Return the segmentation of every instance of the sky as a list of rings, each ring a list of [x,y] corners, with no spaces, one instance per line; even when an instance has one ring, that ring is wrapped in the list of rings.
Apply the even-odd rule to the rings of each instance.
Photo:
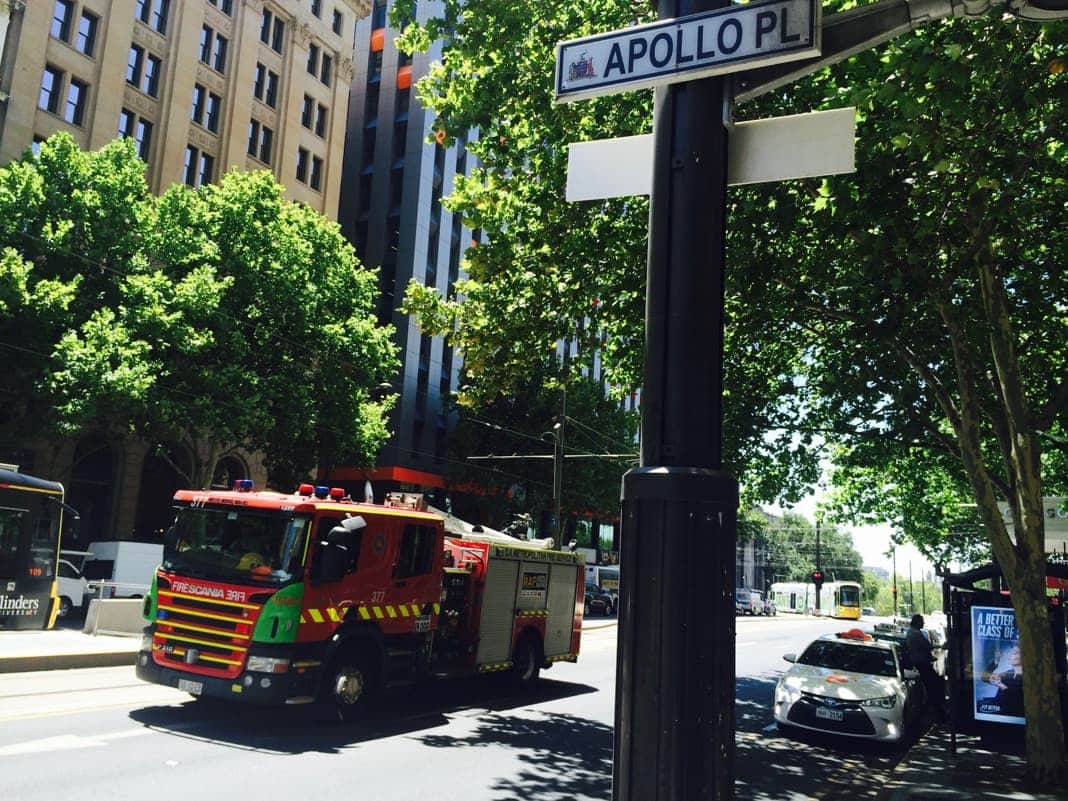
[[[865,566],[881,567],[890,572],[892,568],[892,559],[886,555],[890,547],[893,530],[890,525],[867,525],[869,526],[839,527],[852,534],[854,546],[861,555]],[[897,571],[900,576],[908,576],[910,560],[914,577],[919,578],[924,570],[933,574],[934,567],[919,552],[914,546],[906,544],[898,547],[896,553]],[[811,494],[789,510],[802,515],[810,520],[814,520],[816,507],[821,498],[818,491]],[[768,511],[774,514],[781,514],[783,509],[775,507],[767,507]]]

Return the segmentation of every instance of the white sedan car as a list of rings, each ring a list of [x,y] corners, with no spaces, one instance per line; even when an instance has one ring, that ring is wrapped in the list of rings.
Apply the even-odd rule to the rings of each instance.
[[[782,730],[794,727],[876,740],[899,741],[919,713],[922,700],[922,687],[916,672],[902,667],[898,646],[894,643],[875,641],[867,634],[857,629],[839,634],[824,635],[812,642],[800,655],[785,654],[786,661],[794,663],[780,679],[775,689],[774,718]]]

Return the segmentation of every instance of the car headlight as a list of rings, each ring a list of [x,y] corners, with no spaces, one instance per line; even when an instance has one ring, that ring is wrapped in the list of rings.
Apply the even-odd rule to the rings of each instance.
[[[801,694],[800,690],[786,685],[780,682],[776,687],[775,698],[776,704],[791,704],[795,702],[800,698]]]
[[[249,656],[246,668],[249,671],[271,673],[286,673],[289,669],[290,660],[286,659],[261,656]]]
[[[891,709],[895,707],[897,703],[897,695],[891,695],[889,696],[862,700],[858,703],[863,707],[876,707],[886,709]]]

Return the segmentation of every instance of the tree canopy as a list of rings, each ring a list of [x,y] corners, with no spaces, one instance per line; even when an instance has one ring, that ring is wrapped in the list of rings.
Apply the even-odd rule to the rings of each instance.
[[[725,410],[726,450],[745,487],[763,483],[761,495],[790,495],[799,476],[811,478],[814,432],[838,447],[839,480],[854,512],[884,512],[893,501],[905,531],[934,553],[975,553],[971,543],[953,541],[948,525],[931,524],[966,498],[977,507],[980,526],[1012,589],[1026,672],[1029,764],[1035,777],[1058,782],[1066,772],[1046,614],[1041,494],[1063,481],[1066,435],[1068,316],[1065,312],[1068,152],[1063,139],[1068,79],[1047,67],[1065,49],[1068,25],[1023,23],[997,13],[979,19],[947,20],[863,53],[738,109],[739,116],[756,117],[850,105],[857,107],[857,172],[848,175],[735,189],[729,195]],[[551,104],[552,46],[560,40],[618,28],[649,17],[651,7],[607,1],[576,6],[489,0],[467,15],[457,0],[445,0],[441,19],[408,31],[404,42],[419,47],[430,35],[451,37],[444,61],[419,88],[446,132],[478,127],[481,171],[459,185],[451,203],[490,238],[467,260],[470,277],[457,304],[412,291],[408,307],[437,330],[450,330],[471,359],[471,371],[505,387],[522,369],[527,350],[510,347],[517,340],[539,350],[576,329],[606,338],[599,348],[612,379],[625,388],[637,384],[640,361],[646,213],[639,198],[569,205],[563,201],[566,142],[648,132],[649,92],[638,92],[559,107]],[[999,499],[1010,503],[1015,533],[1011,540],[997,507]]]
[[[301,204],[289,202],[269,172],[232,172],[197,190],[176,184],[157,199],[146,191],[143,165],[129,140],[117,140],[92,153],[80,151],[70,137],[60,134],[41,145],[39,152],[0,169],[0,310],[0,346],[24,354],[18,369],[0,377],[0,394],[20,401],[7,406],[2,433],[7,439],[93,429],[134,434],[156,445],[193,486],[207,486],[218,458],[238,445],[264,450],[274,478],[286,484],[318,463],[368,463],[387,436],[385,417],[390,400],[373,399],[370,392],[397,369],[390,328],[378,327],[372,312],[376,289],[375,274],[362,268],[336,225]]]

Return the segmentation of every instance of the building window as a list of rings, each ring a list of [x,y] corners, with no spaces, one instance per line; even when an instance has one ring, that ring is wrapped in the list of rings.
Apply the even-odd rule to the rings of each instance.
[[[299,148],[296,169],[296,179],[306,184],[307,180],[310,152],[303,148]]]
[[[75,46],[78,51],[89,57],[94,55],[99,18],[95,15],[87,11],[83,10],[80,18],[77,36]]]
[[[383,56],[382,51],[373,51],[369,57],[369,68],[368,70],[370,82],[380,81],[382,70]]]
[[[211,66],[217,71],[221,73],[225,72],[227,54],[228,50],[228,38],[216,33],[209,25],[203,25],[200,41],[200,61]]]
[[[135,13],[136,18],[161,34],[165,34],[168,18],[170,0],[136,0]]]
[[[256,158],[267,165],[271,165],[273,142],[273,130],[253,119],[250,123],[247,150],[248,154]]]
[[[386,0],[375,0],[371,15],[372,19],[372,30],[377,30],[386,26],[387,7]]]
[[[260,38],[261,42],[268,45],[278,53],[282,53],[284,36],[284,22],[274,14],[271,10],[265,9],[262,16]]]
[[[151,54],[147,54],[145,61],[145,66],[143,79],[141,87],[143,92],[152,97],[157,97],[159,88],[159,80],[162,62],[159,58]]]
[[[213,133],[217,133],[220,119],[221,104],[222,100],[220,96],[210,92],[203,86],[196,84],[194,88],[193,102],[191,116],[192,121],[204,127]]]
[[[138,154],[142,160],[148,161],[150,150],[153,127],[152,123],[143,119],[138,119],[135,128],[135,133],[134,138],[137,145]]]
[[[333,11],[332,30],[335,34],[340,36],[343,30],[344,18],[342,13],[336,9]]]
[[[52,36],[65,42],[69,42],[74,11],[73,2],[70,0],[56,0],[54,6],[54,13],[50,32]]]
[[[315,128],[315,133],[320,137],[325,138],[327,125],[328,111],[326,107],[320,104],[317,106]]]
[[[214,44],[212,59],[212,64],[215,70],[221,73],[225,73],[228,47],[228,39],[220,35],[216,34]]]
[[[126,78],[126,82],[136,87],[140,85],[140,79],[143,68],[144,50],[137,45],[131,45],[129,54]]]
[[[312,75],[317,75],[319,69],[320,49],[318,45],[311,43],[309,47],[307,63],[307,72]]]
[[[120,113],[118,132],[119,137],[133,137],[136,119],[136,115],[130,110],[123,108]]]
[[[321,82],[327,86],[331,86],[332,74],[332,58],[330,55],[324,54],[322,58],[322,65],[320,75]]]
[[[322,0],[311,0],[311,10],[314,16],[321,19],[322,13]]]
[[[232,15],[233,5],[233,0],[209,0],[210,3],[218,8],[227,15]]]
[[[275,72],[268,70],[262,63],[257,63],[255,75],[254,88],[253,94],[255,98],[264,102],[270,107],[275,108],[277,104],[277,97],[279,81],[279,77]]]
[[[88,85],[80,80],[72,78],[69,84],[67,94],[67,101],[63,116],[66,121],[78,126],[83,124],[86,99],[88,92]]]
[[[279,76],[272,71],[268,71],[266,93],[264,100],[269,107],[274,108],[277,106],[277,100],[279,81]]]
[[[54,114],[58,112],[61,87],[64,73],[49,64],[44,69],[39,99],[39,108]]]
[[[207,91],[203,86],[197,83],[194,87],[193,100],[191,114],[191,120],[201,125],[205,108]]]
[[[221,104],[222,100],[220,96],[213,93],[209,93],[205,123],[206,128],[213,133],[217,133],[221,114]]]
[[[310,130],[312,129],[312,125],[314,105],[313,98],[304,94],[301,115],[301,124],[306,128]]]
[[[192,146],[188,146],[185,157],[184,168],[184,178],[186,185],[198,187],[211,182],[214,164],[214,157],[207,153],[203,152]]]
[[[323,159],[313,155],[312,160],[310,180],[310,185],[313,190],[319,191],[321,190]]]

